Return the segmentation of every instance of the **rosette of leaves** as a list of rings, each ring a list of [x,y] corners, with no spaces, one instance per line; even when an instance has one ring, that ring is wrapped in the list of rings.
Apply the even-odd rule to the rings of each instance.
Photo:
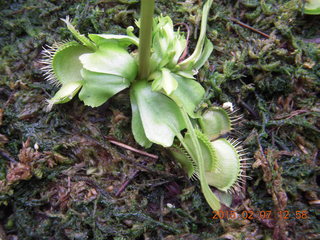
[[[65,103],[70,100],[79,92],[79,97],[87,106],[98,107],[121,90],[130,87],[130,97],[132,112],[132,131],[135,139],[141,146],[149,147],[154,143],[167,147],[171,147],[176,137],[182,145],[194,167],[193,173],[200,181],[202,191],[211,208],[215,210],[220,208],[219,200],[213,193],[209,187],[206,172],[208,172],[208,162],[214,163],[214,160],[206,160],[207,154],[203,149],[203,144],[200,131],[194,121],[203,117],[194,111],[201,101],[205,92],[202,86],[195,80],[194,76],[207,60],[213,49],[211,42],[206,38],[206,26],[208,15],[212,0],[208,0],[204,4],[199,38],[194,52],[185,59],[181,57],[187,46],[187,39],[179,30],[175,31],[170,17],[162,17],[152,18],[154,6],[154,0],[141,0],[141,19],[137,24],[140,29],[139,39],[133,35],[132,28],[128,28],[127,35],[95,34],[81,35],[71,24],[68,18],[64,20],[68,28],[78,41],[57,44],[45,50],[45,67],[47,78],[56,85],[61,85],[60,90],[48,101],[50,110],[53,104]],[[128,45],[134,45],[138,47],[138,59],[128,52]],[[210,172],[218,165],[211,163]],[[229,153],[231,154],[235,151],[229,145]],[[186,134],[180,133],[184,129],[188,129]],[[210,150],[220,147],[218,146],[212,146]]]
[[[187,45],[184,35],[179,31],[174,31],[172,20],[168,17],[158,17],[153,20],[152,43],[152,52],[150,60],[150,70],[148,75],[143,79],[138,75],[138,62],[127,50],[128,46],[132,44],[139,47],[139,40],[129,31],[130,36],[105,34],[89,34],[88,38],[78,32],[71,24],[68,18],[64,20],[68,28],[79,42],[74,41],[61,44],[56,44],[52,47],[45,50],[44,70],[50,82],[61,87],[54,97],[48,100],[48,110],[55,104],[69,102],[79,91],[79,97],[87,106],[96,107],[101,105],[114,95],[132,84],[132,88],[130,92],[133,116],[132,127],[136,142],[145,147],[150,147],[153,142],[166,147],[171,146],[175,135],[171,129],[173,122],[179,123],[175,130],[182,130],[186,126],[178,118],[173,121],[167,122],[168,118],[162,119],[170,109],[173,116],[178,114],[180,106],[193,118],[197,116],[194,110],[201,101],[205,91],[201,85],[192,77],[205,62],[212,51],[212,43],[205,38],[207,15],[212,1],[208,1],[204,9],[203,21],[198,43],[194,52],[191,56],[182,62],[178,62]],[[159,108],[159,102],[163,102],[163,110]],[[146,66],[139,66],[143,70]],[[140,28],[140,22],[136,23]]]
[[[205,91],[201,85],[195,80],[194,76],[207,60],[213,49],[212,43],[206,37],[206,28],[208,13],[213,0],[205,2],[203,10],[201,30],[196,47],[192,55],[185,59],[180,59],[187,47],[187,40],[180,30],[174,31],[173,23],[170,17],[158,17],[153,19],[153,24],[151,38],[151,51],[149,73],[132,86],[131,91],[131,102],[133,115],[132,128],[136,141],[141,145],[145,147],[150,147],[152,143],[156,143],[166,147],[171,146],[177,131],[179,132],[187,126],[181,120],[183,118],[180,112],[185,111],[192,118],[196,118],[200,116],[194,111],[200,103],[204,95]],[[162,116],[161,114],[170,113],[177,118]],[[160,101],[162,108],[167,109],[163,112],[159,106]],[[148,80],[143,83],[139,82],[142,80]],[[148,114],[142,113],[145,109]],[[140,27],[140,21],[136,24]],[[141,69],[145,66],[139,66]]]

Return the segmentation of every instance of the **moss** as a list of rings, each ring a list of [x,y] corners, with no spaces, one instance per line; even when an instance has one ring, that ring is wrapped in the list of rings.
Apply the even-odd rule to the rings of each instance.
[[[149,151],[162,157],[155,163],[151,160],[110,145],[103,136],[111,135],[128,144],[137,147],[130,130],[130,108],[125,91],[103,106],[95,109],[84,107],[78,99],[56,107],[49,114],[44,111],[44,100],[57,91],[43,80],[38,62],[42,46],[72,37],[60,20],[69,15],[81,33],[108,33],[123,34],[139,15],[139,2],[135,0],[107,1],[0,1],[2,27],[0,31],[0,107],[4,112],[0,131],[9,141],[5,143],[0,142],[0,170],[0,203],[9,205],[0,207],[0,221],[8,235],[16,236],[20,239],[161,239],[217,239],[233,235],[235,239],[250,237],[255,228],[256,238],[260,237],[280,239],[286,231],[291,239],[318,238],[319,212],[308,203],[319,198],[318,184],[319,172],[318,150],[319,146],[319,122],[318,118],[320,73],[319,45],[309,40],[319,38],[319,16],[305,16],[300,12],[301,0],[275,0],[215,1],[210,12],[208,35],[214,46],[214,51],[208,63],[199,75],[199,80],[206,88],[206,97],[201,107],[232,101],[245,117],[240,126],[240,139],[245,141],[252,155],[257,151],[271,163],[250,170],[246,173],[254,179],[247,181],[247,194],[243,197],[236,196],[234,208],[240,212],[245,210],[243,203],[253,211],[283,209],[292,212],[307,209],[309,220],[292,219],[280,229],[266,228],[265,222],[253,221],[249,223],[213,220],[211,213],[195,183],[189,181],[161,148],[155,146]],[[187,22],[191,30],[190,48],[194,47],[197,37],[201,12],[200,1],[157,1],[156,13],[172,16],[174,23]],[[19,160],[18,154],[29,137],[32,149],[36,142],[43,157],[33,164],[32,179],[18,181],[14,184],[1,188],[11,164]],[[231,21],[230,16],[270,35],[268,39]],[[140,171],[119,198],[115,193],[136,169]],[[287,199],[285,209],[275,191],[285,192]],[[270,173],[272,183],[265,180]],[[168,208],[168,203],[173,204],[176,208]]]

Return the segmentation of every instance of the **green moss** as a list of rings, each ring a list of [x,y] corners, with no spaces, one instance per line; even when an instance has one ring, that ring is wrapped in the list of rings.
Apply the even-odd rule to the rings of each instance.
[[[31,138],[31,147],[38,142],[40,153],[49,152],[57,159],[57,165],[48,168],[45,160],[35,167],[32,178],[27,181],[20,181],[0,194],[0,203],[7,203],[9,207],[0,206],[0,221],[6,225],[5,230],[21,239],[130,239],[166,237],[185,238],[186,234],[201,239],[211,238],[216,239],[224,234],[247,237],[253,228],[267,239],[274,233],[262,224],[251,222],[244,227],[239,223],[226,222],[222,225],[211,219],[212,215],[198,189],[190,187],[194,184],[185,178],[177,178],[183,175],[161,148],[154,148],[149,151],[162,157],[155,163],[136,154],[133,162],[124,160],[134,155],[117,147],[111,147],[103,137],[109,134],[132,146],[136,146],[131,133],[129,121],[124,118],[116,123],[111,109],[118,110],[129,119],[131,115],[128,97],[124,92],[98,109],[84,108],[77,99],[56,108],[50,113],[44,112],[44,99],[49,97],[56,91],[44,81],[37,62],[43,45],[67,39],[71,37],[60,19],[69,15],[81,33],[107,33],[123,34],[139,15],[139,3],[135,0],[107,1],[12,1],[0,1],[0,21],[2,25],[0,31],[0,108],[4,110],[3,124],[0,128],[0,133],[10,139],[0,147],[17,161],[19,152],[27,138]],[[252,154],[261,148],[276,150],[290,155],[269,158],[272,167],[277,162],[280,167],[269,169],[274,177],[279,177],[288,196],[287,207],[288,211],[309,210],[309,220],[290,221],[285,230],[293,240],[312,236],[319,228],[319,212],[309,205],[306,196],[318,195],[316,178],[320,173],[314,162],[320,140],[317,108],[320,79],[319,46],[310,40],[318,37],[319,16],[302,16],[300,0],[265,1],[247,0],[236,2],[230,1],[215,1],[210,12],[208,35],[214,46],[214,51],[204,69],[199,74],[199,80],[206,88],[206,97],[201,107],[232,101],[244,114],[240,139],[244,140]],[[189,47],[193,48],[197,38],[200,16],[198,1],[172,1],[157,1],[156,14],[170,15],[175,23],[184,22],[192,26]],[[270,194],[274,186],[262,178],[263,170],[260,166],[247,172],[254,179],[247,182],[248,190],[244,200],[250,200],[249,207],[256,211],[274,209],[278,204]],[[154,172],[142,169],[118,199],[114,194],[137,166],[134,162],[145,165]],[[58,190],[67,192],[67,185],[73,186],[82,181],[83,193],[71,189],[72,197],[67,198],[67,208],[58,199]],[[231,16],[271,36],[270,40],[231,21]],[[0,155],[0,181],[4,180],[11,161]],[[177,181],[182,194],[174,195],[167,188],[169,183]],[[97,196],[91,200],[84,198],[90,189],[95,189]],[[169,172],[173,177],[156,174],[159,170]],[[167,203],[175,204],[175,209],[167,209]],[[87,175],[88,168],[95,170],[93,174]],[[162,200],[164,211],[159,211]],[[236,208],[242,212],[241,204]]]

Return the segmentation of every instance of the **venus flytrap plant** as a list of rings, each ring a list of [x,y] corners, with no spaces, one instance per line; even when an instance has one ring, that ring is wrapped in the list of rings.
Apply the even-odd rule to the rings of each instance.
[[[210,109],[202,115],[194,111],[204,97],[205,90],[193,77],[206,61],[210,55],[213,48],[212,44],[206,37],[206,26],[209,10],[212,4],[212,0],[208,0],[204,3],[200,34],[197,45],[193,53],[185,59],[180,59],[187,46],[187,41],[180,31],[174,31],[172,20],[168,17],[162,17],[152,18],[154,9],[154,0],[141,0],[141,19],[136,23],[140,30],[139,39],[132,34],[133,28],[129,27],[126,35],[98,34],[81,35],[72,25],[67,17],[64,21],[68,28],[78,41],[56,44],[52,47],[44,50],[43,70],[47,71],[46,76],[49,81],[56,85],[61,85],[60,90],[48,101],[50,110],[54,104],[64,103],[71,100],[79,91],[79,97],[87,106],[96,107],[101,105],[114,95],[124,89],[130,87],[130,97],[132,112],[132,130],[135,140],[142,146],[149,147],[154,143],[170,148],[173,154],[190,176],[199,178],[202,191],[207,201],[212,209],[217,210],[221,207],[218,197],[211,190],[208,184],[214,186],[222,191],[228,191],[237,184],[237,180],[241,174],[241,159],[234,146],[225,139],[220,139],[220,135],[230,131],[231,127],[229,118],[222,109]],[[128,45],[134,45],[138,47],[138,60],[127,51]],[[186,133],[181,133],[186,128]]]

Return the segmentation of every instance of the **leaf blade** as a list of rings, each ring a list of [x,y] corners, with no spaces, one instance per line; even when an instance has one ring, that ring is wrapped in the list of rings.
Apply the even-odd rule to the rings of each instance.
[[[178,84],[178,88],[169,95],[168,96],[178,104],[178,106],[182,107],[188,114],[190,116],[193,118],[197,118],[199,116],[194,112],[196,108],[199,104],[200,104],[205,93],[205,91],[201,84],[194,80],[190,79],[184,78],[175,74],[172,74],[176,80]]]
[[[83,68],[82,72],[83,82],[83,86],[79,94],[79,98],[87,105],[93,107],[97,107],[101,105],[114,95],[126,88],[130,86],[130,81],[123,77],[115,75],[95,72],[89,71]]]
[[[119,46],[117,43],[111,42],[107,42],[99,46],[98,50],[93,53],[84,54],[80,56],[80,60],[84,68],[90,71],[121,76],[131,81],[134,80],[137,74],[137,66],[136,62],[133,58],[124,48]]]
[[[169,98],[163,94],[158,92],[151,91],[151,85],[145,81],[136,81],[132,86],[131,93],[135,97],[139,109],[143,127],[144,128],[146,137],[152,142],[167,147],[171,146],[176,133],[181,131],[185,126],[179,107]]]

